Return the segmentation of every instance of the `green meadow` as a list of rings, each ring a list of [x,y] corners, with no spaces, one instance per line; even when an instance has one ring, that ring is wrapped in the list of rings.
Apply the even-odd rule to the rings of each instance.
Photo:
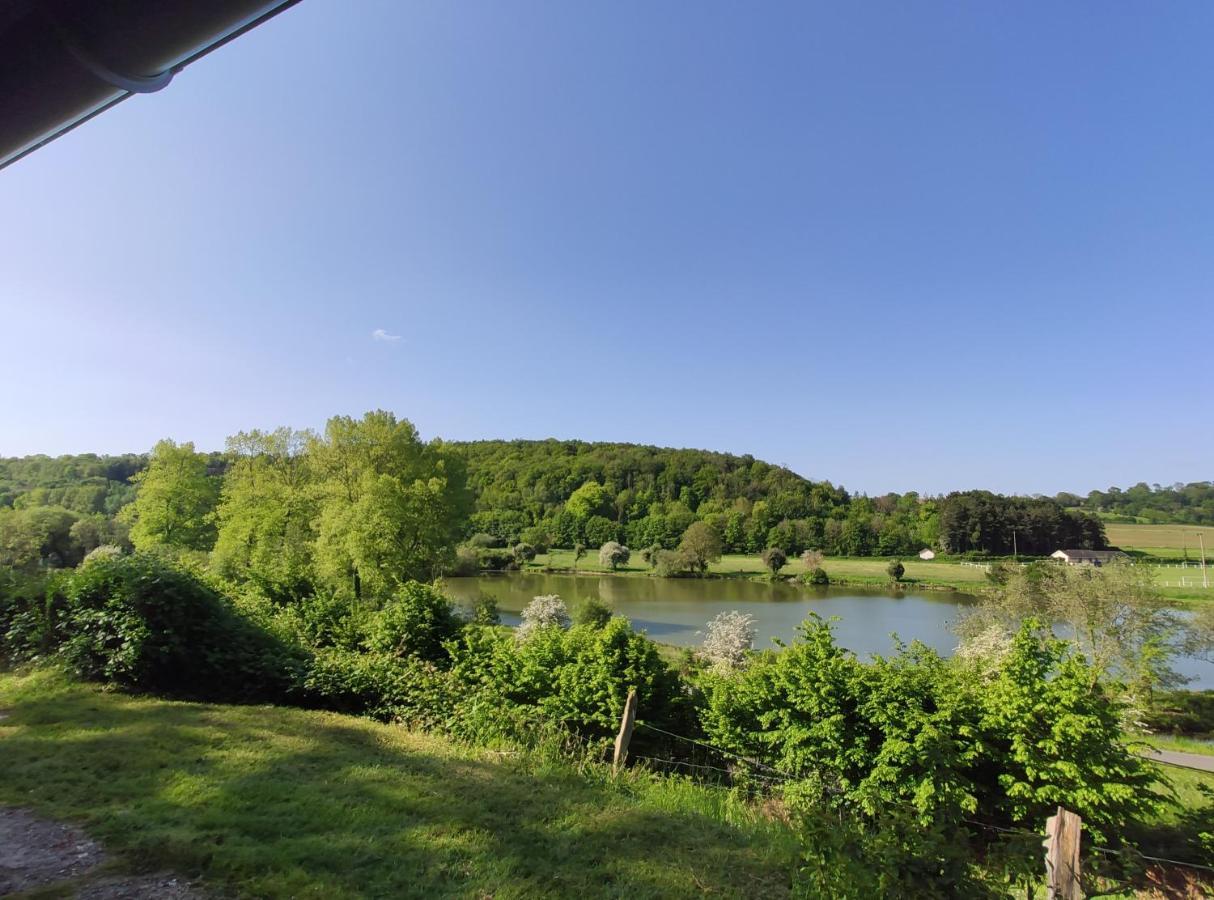
[[[474,749],[434,736],[349,716],[276,707],[193,704],[130,696],[68,681],[52,672],[0,675],[0,802],[81,825],[113,853],[110,872],[172,872],[223,892],[269,898],[440,897],[781,897],[789,892],[796,844],[787,827],[721,790],[631,769],[614,780],[605,767],[541,755]]]

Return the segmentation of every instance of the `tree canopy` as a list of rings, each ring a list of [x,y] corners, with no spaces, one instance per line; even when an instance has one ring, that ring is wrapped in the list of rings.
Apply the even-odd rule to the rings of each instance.
[[[131,478],[137,489],[135,501],[123,510],[123,518],[130,523],[130,541],[140,550],[161,546],[192,550],[210,550],[214,543],[215,533],[213,514],[219,498],[220,480],[208,472],[207,456],[196,452],[192,442],[178,444],[168,438],[157,443],[153,450],[147,467]]]
[[[928,546],[955,553],[1044,555],[1062,547],[1101,548],[1107,543],[1097,513],[1204,522],[1214,489],[1208,482],[1167,488],[1145,486],[1049,498],[1008,497],[985,491],[965,491],[934,498],[912,493],[859,496],[826,481],[814,481],[751,456],[620,443],[521,440],[425,443],[429,459],[443,458],[441,481],[464,480],[458,502],[438,498],[437,507],[458,509],[457,537],[487,536],[503,548],[525,542],[537,548],[599,546],[609,540],[636,547],[676,549],[690,525],[702,521],[718,535],[723,553],[756,554],[775,546],[792,558],[809,549],[837,556],[908,556]],[[357,530],[352,519],[339,524],[329,506],[324,537],[313,528],[312,512],[326,508],[316,481],[343,480],[345,494],[372,505],[375,516],[394,516],[365,481],[367,471],[402,479],[379,497],[399,496],[409,485],[414,511],[425,502],[412,457],[396,437],[336,452],[356,424],[368,434],[379,426],[340,417],[321,436],[285,430],[237,434],[224,453],[199,453],[190,445],[159,445],[150,455],[35,457],[0,460],[0,508],[62,507],[78,515],[112,515],[130,504],[150,476],[142,507],[125,513],[141,546],[159,543],[206,549],[218,538],[217,555],[228,562],[262,556],[274,582],[290,582],[299,570],[298,558],[273,562],[274,533],[302,528],[332,578],[344,565],[351,580],[350,551],[340,549]],[[188,462],[194,486],[166,498],[157,471]],[[389,550],[370,551],[373,534],[356,541],[368,563]],[[339,460],[318,475],[315,465],[332,457]],[[313,455],[306,447],[311,441],[329,449]],[[346,469],[340,459],[357,460],[356,469]],[[224,511],[217,510],[221,480]]]

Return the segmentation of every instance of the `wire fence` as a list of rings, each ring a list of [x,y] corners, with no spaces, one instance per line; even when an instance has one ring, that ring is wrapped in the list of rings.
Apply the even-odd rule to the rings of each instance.
[[[793,782],[804,782],[815,776],[807,774],[792,774],[757,758],[726,749],[700,739],[678,734],[638,719],[634,722],[636,727],[740,763],[757,771],[740,770],[704,762],[629,753],[629,760],[686,774],[711,773],[701,779],[703,783],[719,783],[727,780],[732,786],[740,779],[749,784],[757,782],[770,789]],[[1214,874],[1214,866],[1188,861],[1150,855],[1135,850],[1090,846],[1088,851],[1108,857],[1120,857]],[[1008,836],[1045,840],[1046,832],[1005,826],[970,818],[960,818],[960,823]],[[562,732],[563,739],[585,751],[601,749],[603,742],[578,733],[558,723],[549,721],[548,725]],[[833,796],[842,796],[847,792],[837,784],[832,784],[816,772],[818,788]],[[922,816],[924,810],[904,802],[899,804],[887,802],[887,806]],[[1182,765],[1146,756],[1153,761],[1188,768]]]
[[[763,770],[771,774],[745,773],[745,779],[766,782],[769,786],[804,780],[806,776],[798,776],[783,771],[762,761],[717,746],[705,741],[678,734],[638,720],[636,726],[720,755]],[[1180,867],[1214,874],[1214,866],[1194,862],[1154,856],[1137,851],[1091,846],[1089,851],[1107,856],[1126,857],[1157,864]],[[703,763],[639,755],[632,755],[633,760],[690,772],[703,771],[727,776],[731,782],[738,776],[736,770]],[[969,818],[961,818],[964,824],[1006,835],[1043,840],[1047,837],[1045,832],[1004,826]],[[897,804],[900,808],[918,815],[922,814],[922,810],[909,804]],[[825,784],[827,792],[838,795],[844,793],[840,787]]]

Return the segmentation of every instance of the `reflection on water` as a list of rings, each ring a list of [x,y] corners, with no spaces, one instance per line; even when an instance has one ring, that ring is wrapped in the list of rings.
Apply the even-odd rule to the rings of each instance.
[[[736,579],[663,579],[650,577],[537,574],[521,574],[447,579],[448,591],[458,603],[468,603],[483,594],[496,598],[504,624],[518,625],[518,613],[535,596],[558,593],[573,610],[580,599],[599,598],[657,641],[680,646],[699,645],[705,624],[719,613],[737,609],[755,617],[758,648],[772,647],[772,639],[792,640],[798,626],[813,611],[824,617],[838,617],[834,630],[839,644],[862,656],[890,653],[894,646],[893,634],[906,643],[917,640],[948,656],[958,644],[950,626],[973,600],[972,596],[958,592],[802,586],[783,582],[774,583]],[[1194,680],[1187,686],[1194,688],[1214,688],[1214,664],[1187,659],[1178,661],[1177,670]]]

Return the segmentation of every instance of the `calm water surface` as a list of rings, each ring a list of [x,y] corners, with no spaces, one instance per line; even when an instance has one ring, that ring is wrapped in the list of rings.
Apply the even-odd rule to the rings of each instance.
[[[485,594],[496,598],[504,624],[518,625],[518,614],[535,595],[558,594],[573,608],[579,600],[594,597],[602,600],[655,640],[679,646],[699,645],[706,623],[717,614],[735,609],[755,616],[757,648],[771,647],[771,639],[792,640],[797,626],[812,611],[824,617],[839,617],[834,630],[839,643],[862,657],[891,652],[894,633],[905,643],[917,640],[948,656],[958,645],[950,626],[973,601],[971,595],[955,592],[806,586],[730,579],[664,579],[644,577],[524,574],[447,579],[449,590],[458,603],[468,603]],[[1214,688],[1214,664],[1186,658],[1178,662],[1177,669],[1194,680],[1187,687],[1199,689]]]

